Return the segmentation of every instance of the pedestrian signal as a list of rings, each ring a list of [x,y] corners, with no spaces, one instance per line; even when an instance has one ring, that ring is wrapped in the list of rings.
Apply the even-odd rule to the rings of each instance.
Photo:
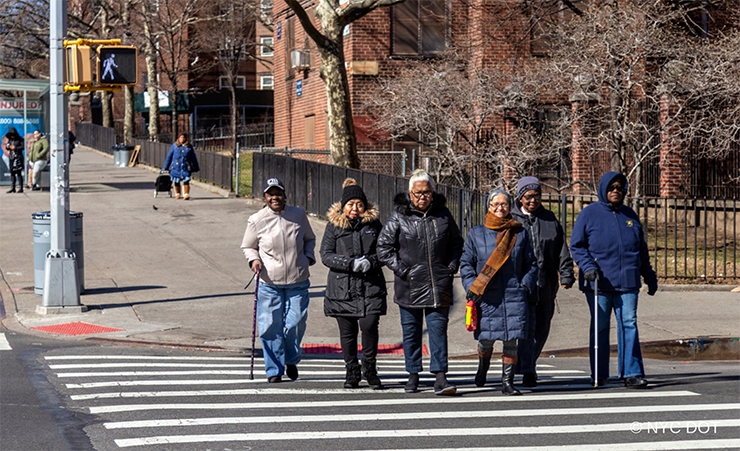
[[[80,45],[72,45],[65,47],[66,79],[66,83],[72,85],[87,85],[92,84],[93,80],[92,63],[92,54],[91,47]]]
[[[100,85],[135,85],[137,78],[137,51],[136,47],[128,46],[100,46],[98,50],[97,80]]]

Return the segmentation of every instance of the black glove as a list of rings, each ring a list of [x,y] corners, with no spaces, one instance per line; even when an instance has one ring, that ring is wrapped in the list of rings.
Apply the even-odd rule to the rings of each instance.
[[[654,296],[658,289],[658,286],[657,281],[656,283],[648,285],[648,292],[647,292],[649,296]]]
[[[596,280],[598,274],[596,269],[591,269],[587,271],[586,271],[584,275],[586,280],[592,282]]]

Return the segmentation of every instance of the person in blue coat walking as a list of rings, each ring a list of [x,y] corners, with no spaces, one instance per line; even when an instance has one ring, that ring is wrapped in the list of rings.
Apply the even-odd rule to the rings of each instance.
[[[517,362],[517,340],[527,338],[528,324],[528,303],[529,293],[533,293],[537,286],[538,268],[536,258],[525,228],[511,217],[512,200],[509,194],[501,190],[494,190],[489,196],[489,205],[484,224],[471,229],[467,236],[462,254],[460,270],[461,278],[469,300],[475,300],[479,313],[478,327],[474,332],[474,337],[478,342],[479,367],[474,382],[479,388],[485,385],[495,340],[502,340],[503,346],[502,393],[509,395],[521,395],[513,384],[515,367]]]
[[[616,316],[618,345],[618,374],[627,388],[647,388],[639,340],[636,316],[638,297],[642,277],[648,287],[648,295],[653,296],[658,288],[657,277],[650,264],[648,248],[640,221],[634,210],[623,204],[628,185],[626,175],[616,172],[608,172],[599,180],[598,201],[584,208],[578,216],[573,228],[571,242],[571,253],[579,269],[579,289],[585,293],[591,312],[590,353],[591,376],[593,382],[595,364],[599,365],[597,385],[604,385],[609,375],[609,332],[612,308]],[[598,279],[598,347],[604,351],[599,353],[598,362],[594,362],[594,333],[593,329],[594,299],[594,284]]]
[[[187,134],[181,133],[178,137],[177,141],[173,143],[167,155],[163,168],[164,170],[168,170],[174,187],[176,200],[180,198],[180,183],[182,183],[182,199],[189,200],[191,173],[200,171],[196,155],[193,147],[188,141]]]

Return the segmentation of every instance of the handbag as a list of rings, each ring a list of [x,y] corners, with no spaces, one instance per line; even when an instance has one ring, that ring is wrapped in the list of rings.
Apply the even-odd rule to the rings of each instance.
[[[466,310],[465,321],[466,329],[471,332],[475,331],[478,326],[478,307],[474,300],[468,300],[466,304]]]

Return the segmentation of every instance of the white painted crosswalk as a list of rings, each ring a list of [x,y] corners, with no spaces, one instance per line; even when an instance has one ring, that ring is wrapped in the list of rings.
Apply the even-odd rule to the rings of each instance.
[[[494,364],[489,375],[492,384],[480,389],[473,384],[477,361],[451,361],[449,379],[459,387],[458,396],[441,397],[431,394],[432,375],[422,375],[422,392],[410,396],[401,389],[406,377],[402,358],[379,361],[379,372],[387,389],[376,391],[365,388],[347,390],[340,387],[344,379],[343,362],[329,358],[302,361],[298,382],[268,385],[262,373],[248,379],[250,359],[241,357],[146,355],[55,355],[44,358],[70,408],[98,416],[101,426],[89,433],[113,447],[158,451],[163,449],[188,450],[223,442],[222,449],[285,450],[299,449],[356,450],[401,449],[493,451],[596,450],[740,449],[740,438],[731,434],[740,428],[740,402],[703,402],[702,394],[676,386],[650,390],[592,389],[584,369],[562,368],[551,364],[539,366],[540,386],[516,397],[501,396],[496,374],[501,371]],[[715,433],[689,434],[692,429]],[[542,447],[542,437],[553,443]],[[254,365],[262,372],[260,359]]]
[[[0,333],[0,350],[11,350],[12,348],[9,343],[4,333]]]

